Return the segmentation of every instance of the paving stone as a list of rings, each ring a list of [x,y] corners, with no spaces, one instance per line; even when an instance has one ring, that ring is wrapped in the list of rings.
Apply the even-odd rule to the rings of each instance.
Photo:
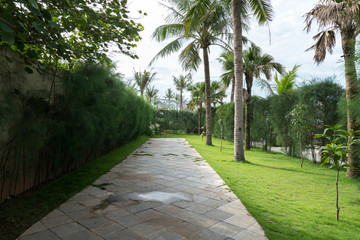
[[[19,237],[19,240],[61,240],[58,236],[49,230],[44,230],[30,235],[24,236]]]
[[[242,231],[236,235],[232,237],[233,239],[238,240],[267,240],[267,238],[263,235],[255,233],[251,231],[245,230]]]
[[[223,222],[220,222],[210,227],[209,230],[213,231],[219,234],[224,235],[228,237],[232,237],[236,235],[245,229],[234,225]]]
[[[214,209],[204,214],[205,215],[214,219],[220,220],[224,220],[234,215],[234,214],[220,210],[221,209]]]
[[[209,211],[213,210],[213,207],[210,207],[200,203],[201,204],[194,204],[186,208],[187,209],[191,211],[199,214],[203,214]]]
[[[39,232],[46,230],[47,230],[47,227],[40,222],[37,222],[28,229],[21,235],[22,237],[25,236],[33,234]]]
[[[243,228],[247,228],[256,223],[256,221],[253,217],[246,214],[237,214],[223,221],[234,225],[239,226]]]
[[[117,223],[110,221],[103,225],[90,229],[101,237],[106,239],[108,235],[113,236],[122,231],[126,229],[127,228]]]

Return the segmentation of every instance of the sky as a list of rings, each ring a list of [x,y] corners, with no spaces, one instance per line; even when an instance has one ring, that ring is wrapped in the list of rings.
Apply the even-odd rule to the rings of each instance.
[[[265,26],[258,26],[255,21],[251,21],[251,28],[248,32],[244,32],[244,35],[261,48],[263,52],[272,55],[275,61],[284,65],[287,71],[291,70],[295,64],[301,65],[298,71],[299,78],[297,79],[298,85],[308,81],[315,77],[320,78],[330,77],[335,75],[338,83],[344,86],[345,83],[343,65],[341,58],[342,54],[340,37],[338,33],[336,46],[332,55],[328,54],[324,62],[318,66],[313,60],[314,50],[304,51],[314,44],[312,37],[319,31],[315,21],[310,33],[304,31],[305,24],[303,15],[313,8],[317,2],[313,0],[292,1],[286,0],[272,0],[271,3],[275,13],[274,19],[270,23],[269,28]],[[182,69],[178,61],[179,52],[173,54],[164,58],[160,58],[151,66],[148,65],[153,58],[166,44],[166,42],[158,42],[150,37],[158,26],[165,24],[165,18],[168,14],[168,10],[159,4],[160,0],[128,0],[128,9],[132,18],[144,26],[144,30],[140,34],[142,39],[133,50],[138,55],[139,59],[132,59],[129,57],[115,52],[111,53],[110,57],[115,63],[118,72],[124,74],[126,79],[132,79],[134,71],[150,70],[157,73],[156,77],[152,83],[159,91],[159,96],[164,96],[167,89],[171,88],[175,90],[173,83],[173,76],[177,77],[182,74],[187,74]],[[221,65],[217,59],[223,51],[218,47],[210,47],[210,72],[211,80],[219,80],[223,70]],[[197,72],[193,73],[193,82],[197,82],[204,81],[203,66],[201,63]],[[259,88],[255,83],[253,90],[253,95],[266,96],[267,92]],[[147,16],[139,17],[138,10],[148,13]],[[190,97],[188,92],[185,97]]]

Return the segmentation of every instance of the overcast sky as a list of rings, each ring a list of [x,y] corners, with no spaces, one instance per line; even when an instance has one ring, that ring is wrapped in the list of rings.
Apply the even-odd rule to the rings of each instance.
[[[332,55],[328,55],[323,63],[318,66],[314,64],[313,57],[314,51],[304,52],[307,48],[314,44],[312,38],[317,32],[318,28],[314,24],[311,32],[307,33],[303,30],[305,26],[303,15],[314,7],[317,1],[311,0],[294,1],[284,0],[275,0],[271,1],[275,14],[274,20],[270,24],[271,38],[268,27],[260,27],[256,23],[252,23],[250,31],[244,34],[257,45],[261,47],[264,53],[272,55],[276,61],[284,65],[288,71],[296,64],[300,65],[298,82],[307,81],[314,77],[326,77],[336,75],[338,83],[344,85],[344,75],[343,64],[341,60],[341,43],[338,35],[337,40],[336,47]],[[182,69],[178,62],[178,52],[168,57],[157,60],[155,64],[151,67],[148,66],[151,60],[165,45],[165,43],[159,43],[151,39],[151,35],[156,28],[166,22],[164,20],[168,13],[166,9],[159,5],[159,0],[128,0],[128,7],[131,16],[134,17],[136,22],[140,22],[144,26],[145,30],[141,32],[142,39],[134,50],[140,59],[134,60],[127,56],[113,53],[111,56],[117,67],[117,71],[123,73],[126,78],[133,78],[133,68],[137,71],[147,69],[157,73],[155,80],[151,83],[159,90],[159,95],[165,95],[166,88],[174,88],[172,76],[178,76],[185,73]],[[223,73],[221,64],[216,60],[222,52],[220,48],[210,47],[210,70],[211,80],[219,80],[219,76]],[[193,82],[204,81],[203,65],[200,65],[198,72],[193,75]],[[266,96],[266,93],[255,86],[254,91],[254,95]],[[137,10],[145,11],[148,15],[138,20]]]

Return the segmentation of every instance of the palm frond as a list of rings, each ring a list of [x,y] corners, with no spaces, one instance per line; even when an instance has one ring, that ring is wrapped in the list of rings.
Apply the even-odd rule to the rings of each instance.
[[[183,24],[173,23],[175,24],[170,24],[162,25],[156,28],[151,37],[156,40],[156,41],[161,42],[170,38],[179,36],[184,35],[184,28]]]
[[[248,0],[249,7],[254,13],[254,15],[260,24],[264,24],[268,22],[268,21],[272,21],[274,13],[272,8],[270,0]]]
[[[325,60],[327,50],[331,55],[333,52],[333,47],[334,49],[336,43],[336,39],[335,32],[332,30],[328,30],[326,31],[322,31],[314,36],[313,39],[317,42],[312,46],[305,50],[307,51],[311,50],[315,49],[314,60],[317,64],[319,64]]]
[[[150,65],[152,65],[158,58],[167,56],[173,53],[178,51],[182,46],[183,42],[185,41],[184,36],[182,36],[178,38],[169,43],[161,50],[156,54],[149,64]]]
[[[194,40],[188,44],[181,52],[179,56],[179,61],[181,64],[184,70],[197,70],[201,62],[201,58],[199,55],[200,46],[196,40]]]

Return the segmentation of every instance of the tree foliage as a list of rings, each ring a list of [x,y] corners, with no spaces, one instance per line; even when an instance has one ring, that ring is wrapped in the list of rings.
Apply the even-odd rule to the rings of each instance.
[[[106,54],[110,46],[115,46],[123,53],[135,58],[138,57],[130,51],[140,39],[139,32],[144,28],[130,19],[126,8],[127,0],[74,0],[70,1],[66,0],[4,0],[0,2],[0,46],[6,47],[28,58],[39,61],[43,63],[56,65],[60,60],[69,63],[79,60],[85,60],[95,59],[102,62],[108,62]]]

